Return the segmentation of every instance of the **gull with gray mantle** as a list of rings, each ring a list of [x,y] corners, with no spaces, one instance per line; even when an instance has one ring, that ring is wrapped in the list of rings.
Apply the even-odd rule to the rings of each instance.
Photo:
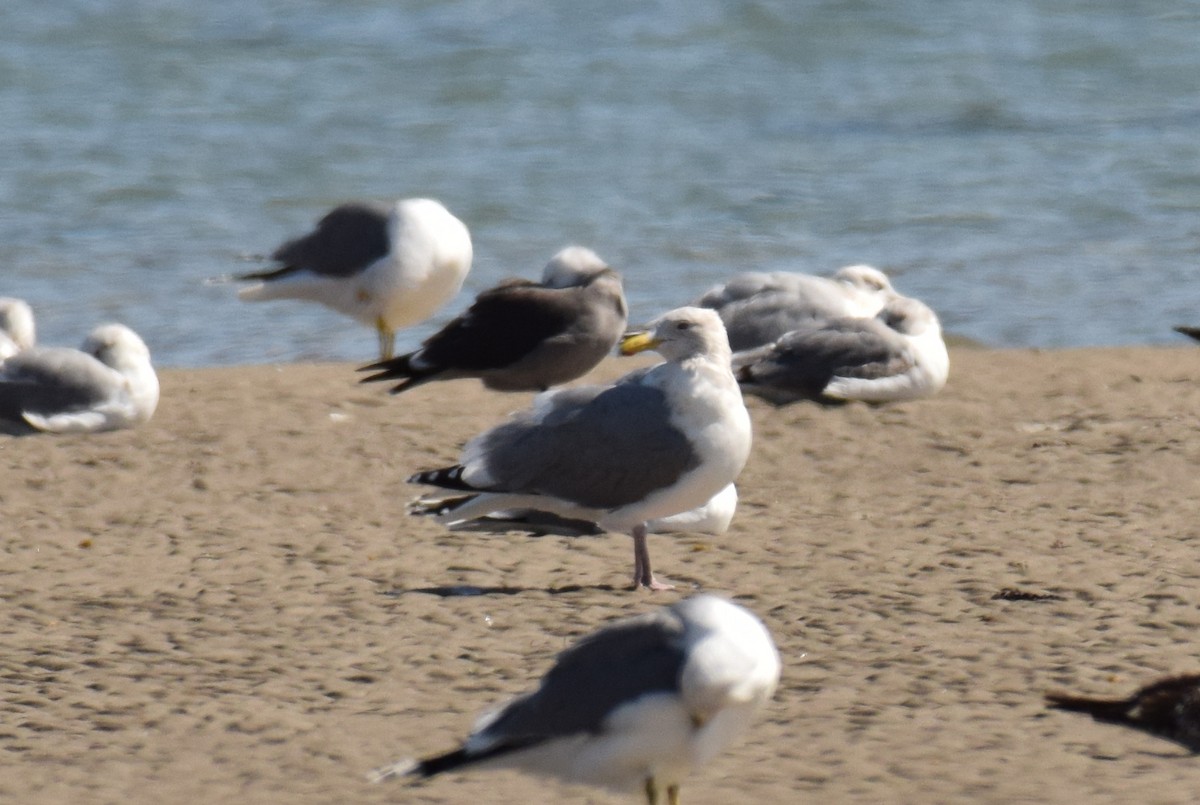
[[[749,272],[735,276],[727,282],[713,287],[696,302],[697,306],[713,309],[719,313],[726,328],[731,347],[736,352],[772,343],[789,331],[817,320],[844,317],[858,318],[875,316],[896,293],[886,275],[878,269],[868,265],[859,264],[842,267],[830,278],[791,272]]]
[[[949,357],[937,316],[925,303],[906,297],[895,297],[873,318],[842,318],[812,322],[789,332],[772,344],[732,355],[734,373],[744,391],[780,405],[802,399],[828,403],[855,401],[879,403],[931,397],[944,387],[949,373]]]
[[[95,328],[84,341],[81,350],[59,347],[34,346],[11,357],[0,366],[0,420],[22,432],[32,429],[51,432],[93,432],[133,427],[149,420],[155,411],[159,397],[159,384],[150,360],[150,352],[140,337],[125,325],[107,324]]]
[[[257,281],[238,293],[245,302],[290,299],[316,301],[377,329],[381,361],[393,357],[395,331],[428,319],[458,292],[471,266],[473,252],[468,228],[436,200],[415,198],[388,204],[354,202],[340,205],[323,217],[312,232],[284,243],[271,256],[279,268],[237,276],[238,280]]]
[[[649,805],[657,805],[664,790],[668,805],[679,805],[682,780],[692,771],[707,764],[742,733],[776,690],[781,668],[778,652],[764,624],[748,610],[714,595],[702,594],[642,616],[622,620],[590,635],[562,653],[534,692],[516,699],[481,719],[461,748],[419,761],[402,761],[377,770],[370,776],[376,782],[399,776],[427,778],[447,772],[472,768],[512,768],[623,792],[642,791]]]
[[[655,319],[648,331],[626,335],[620,346],[624,355],[654,349],[666,362],[630,373],[612,385],[566,388],[538,394],[530,408],[466,443],[458,465],[414,474],[408,482],[466,492],[461,496],[414,508],[413,513],[436,515],[440,522],[450,524],[512,509],[533,509],[572,518],[591,520],[607,531],[629,531],[634,541],[634,588],[670,589],[653,577],[647,546],[647,522],[700,507],[735,480],[748,459],[751,442],[751,422],[730,367],[730,353],[723,326],[715,311],[682,307]]]
[[[479,378],[487,388],[503,391],[543,391],[583,376],[610,353],[626,328],[627,309],[620,276],[589,249],[573,245],[558,252],[544,268],[541,283],[513,279],[480,293],[468,310],[430,337],[414,352],[364,367],[361,371],[376,371],[361,382],[401,381],[389,391],[394,395],[427,382],[460,378]]]

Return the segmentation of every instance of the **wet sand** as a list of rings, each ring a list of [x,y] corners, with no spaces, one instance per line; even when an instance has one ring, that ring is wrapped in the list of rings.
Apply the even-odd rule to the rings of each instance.
[[[1187,802],[1200,786],[1200,763],[1170,743],[1041,706],[1047,688],[1117,696],[1164,674],[1200,670],[1195,634],[1200,627],[1199,349],[1180,347],[1038,352],[953,348],[951,382],[936,399],[881,407],[750,406],[757,436],[733,526],[725,536],[652,535],[655,571],[680,587],[676,593],[629,592],[632,550],[628,536],[578,537],[455,533],[404,512],[419,489],[402,483],[411,472],[451,461],[463,441],[530,399],[488,392],[468,381],[428,385],[398,398],[358,385],[351,365],[287,365],[162,372],[163,400],[153,421],[140,430],[89,436],[0,437],[5,532],[1,559],[0,800],[20,803],[637,802],[503,771],[449,776],[421,785],[366,783],[367,770],[397,758],[447,749],[465,734],[478,714],[535,683],[559,649],[604,623],[702,589],[730,594],[763,617],[779,644],[785,668],[778,696],[743,742],[694,777],[682,792],[688,804],[744,802]],[[634,365],[613,360],[592,376],[613,377]]]

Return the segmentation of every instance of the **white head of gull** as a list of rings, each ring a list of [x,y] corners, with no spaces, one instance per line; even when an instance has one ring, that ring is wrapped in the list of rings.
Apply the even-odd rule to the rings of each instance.
[[[23,300],[10,297],[0,297],[0,362],[34,345],[36,341],[36,330],[32,308]]]

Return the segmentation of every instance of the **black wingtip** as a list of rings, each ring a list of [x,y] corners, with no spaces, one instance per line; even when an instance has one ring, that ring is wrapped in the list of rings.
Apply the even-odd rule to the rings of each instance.
[[[1129,704],[1124,700],[1100,699],[1078,696],[1066,693],[1056,692],[1047,692],[1044,698],[1046,706],[1054,709],[1087,714],[1100,721],[1124,721]]]
[[[443,488],[465,491],[479,491],[466,482],[462,478],[465,468],[461,465],[454,466],[419,472],[407,478],[407,483],[435,486]]]
[[[426,779],[439,774],[456,769],[469,764],[476,759],[469,755],[464,747],[450,752],[418,761],[407,774],[414,777]]]
[[[1200,340],[1200,327],[1183,325],[1172,328],[1179,333],[1197,340]]]

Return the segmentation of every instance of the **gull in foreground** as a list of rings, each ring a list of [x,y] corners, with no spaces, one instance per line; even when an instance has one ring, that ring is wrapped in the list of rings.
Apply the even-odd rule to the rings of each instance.
[[[33,346],[36,340],[36,331],[32,309],[24,300],[10,297],[0,297],[0,363],[12,356]]]
[[[740,351],[769,344],[790,331],[815,320],[846,317],[859,318],[875,316],[895,293],[887,275],[872,266],[858,264],[841,268],[830,278],[790,272],[750,272],[738,275],[726,283],[714,286],[695,304],[716,310],[720,314],[727,330],[731,348]]]
[[[401,380],[391,391],[393,395],[430,381],[477,377],[489,388],[504,391],[543,391],[583,376],[611,352],[626,328],[627,309],[620,276],[589,249],[573,246],[558,252],[545,267],[541,283],[514,279],[480,293],[468,310],[422,343],[421,348],[411,353],[364,367],[363,371],[377,371],[362,382]]]
[[[1200,753],[1200,674],[1189,674],[1164,679],[1143,687],[1127,698],[1109,699],[1084,697],[1063,693],[1047,693],[1046,704],[1053,708],[1090,714],[1096,721],[1129,726],[1182,745],[1194,753]]]
[[[653,577],[646,541],[648,521],[678,514],[703,505],[737,478],[748,458],[751,440],[750,419],[730,369],[730,351],[720,319],[713,311],[683,307],[660,316],[647,332],[626,335],[620,349],[626,355],[654,348],[666,362],[630,373],[612,385],[568,388],[538,394],[531,408],[466,443],[459,465],[414,474],[408,481],[470,493],[434,510],[417,507],[413,513],[436,514],[440,522],[449,524],[511,509],[531,509],[595,522],[604,530],[629,531],[634,539],[634,586],[667,589]]]
[[[647,615],[619,621],[581,640],[561,654],[536,691],[516,699],[481,720],[461,748],[417,762],[400,762],[373,772],[374,781],[405,775],[423,778],[458,769],[511,767],[564,780],[627,792],[642,791],[649,805],[656,805],[663,790],[669,805],[679,805],[680,785],[689,772],[708,763],[743,731],[775,691],[780,675],[780,658],[763,622],[747,610],[714,595],[701,594]]]
[[[150,352],[140,337],[125,325],[107,324],[95,328],[84,342],[81,349],[36,346],[17,354],[0,365],[0,420],[51,432],[93,432],[132,427],[148,421],[154,413],[159,397],[159,384],[150,360]]]
[[[738,353],[732,357],[735,375],[744,391],[779,404],[805,399],[827,402],[861,401],[875,403],[917,399],[932,396],[945,386],[949,370],[949,358],[937,316],[928,306],[912,298],[895,297],[873,318],[858,319],[844,318],[812,322],[788,333],[770,345]]]
[[[323,217],[312,232],[282,244],[271,257],[282,265],[270,270],[242,275],[236,279],[257,281],[239,292],[239,298],[248,301],[291,299],[316,301],[377,329],[381,360],[392,358],[395,332],[429,318],[458,292],[471,266],[473,253],[468,228],[437,201],[421,198],[401,200],[391,205],[357,202],[340,205]]]

